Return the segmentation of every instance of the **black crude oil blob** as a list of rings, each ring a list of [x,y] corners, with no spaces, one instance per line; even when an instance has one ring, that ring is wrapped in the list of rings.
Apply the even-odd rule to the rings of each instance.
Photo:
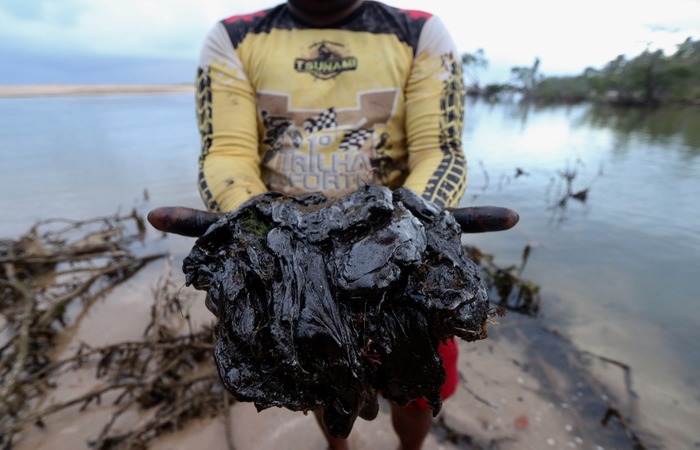
[[[370,420],[378,414],[377,393],[401,405],[423,397],[436,415],[442,404],[439,392],[446,376],[436,346],[453,335],[469,341],[485,338],[489,305],[487,295],[473,262],[467,257],[460,242],[461,230],[451,215],[406,189],[391,190],[377,186],[366,186],[348,196],[334,200],[317,193],[294,197],[275,193],[259,195],[216,223],[198,240],[183,265],[187,284],[208,292],[211,301],[218,307],[218,336],[214,356],[225,387],[240,401],[253,401],[259,411],[276,405],[300,412],[324,407],[324,421],[330,435],[347,437],[357,416]]]

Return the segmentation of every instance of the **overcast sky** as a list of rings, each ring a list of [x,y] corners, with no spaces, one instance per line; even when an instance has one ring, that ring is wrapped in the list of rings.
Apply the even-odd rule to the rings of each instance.
[[[635,56],[648,46],[652,49],[663,48],[668,55],[686,38],[700,39],[700,0],[590,0],[586,1],[546,0],[513,1],[433,0],[387,0],[389,4],[408,8],[427,10],[441,17],[451,32],[461,52],[471,52],[482,47],[490,64],[490,72],[482,75],[482,80],[507,77],[508,69],[516,65],[530,65],[536,56],[541,59],[541,70],[546,75],[578,74],[589,66],[600,68],[620,54]],[[47,60],[57,72],[64,60],[66,67],[78,67],[77,59],[91,57],[106,61],[112,58],[136,58],[180,61],[185,68],[195,63],[201,42],[208,30],[218,19],[276,5],[279,0],[0,0],[0,55],[6,63],[4,82],[16,81],[9,72]],[[45,77],[51,77],[51,70],[45,70]]]

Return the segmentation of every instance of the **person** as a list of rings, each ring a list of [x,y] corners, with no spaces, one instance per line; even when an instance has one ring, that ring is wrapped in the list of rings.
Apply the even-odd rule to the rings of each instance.
[[[197,114],[202,146],[199,161],[198,188],[209,212],[231,211],[253,196],[272,190],[291,195],[319,191],[332,197],[345,195],[370,182],[394,188],[404,186],[442,207],[456,206],[465,191],[467,168],[461,140],[464,119],[462,65],[453,40],[439,18],[426,12],[401,9],[371,0],[290,0],[275,7],[254,13],[229,17],[215,24],[203,43],[197,70]],[[392,423],[403,450],[420,449],[432,425],[432,412],[424,400],[418,399],[405,407],[391,404]],[[452,339],[439,347],[447,379],[440,392],[444,400],[457,389],[457,345]],[[320,412],[316,415],[331,449],[348,449],[347,441],[326,433]]]

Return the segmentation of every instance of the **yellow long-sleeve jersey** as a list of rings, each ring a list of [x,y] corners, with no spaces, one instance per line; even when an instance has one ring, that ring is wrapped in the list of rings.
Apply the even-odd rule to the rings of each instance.
[[[269,190],[292,194],[320,191],[329,196],[342,196],[365,184],[380,184],[393,188],[403,186],[442,206],[452,206],[462,197],[466,184],[466,163],[461,143],[464,116],[461,62],[453,42],[441,21],[428,13],[398,9],[373,1],[365,1],[362,6],[341,22],[321,29],[302,22],[291,14],[286,4],[248,15],[231,17],[216,24],[205,40],[200,57],[197,80],[197,112],[202,144],[198,185],[208,209],[230,211],[251,197]]]

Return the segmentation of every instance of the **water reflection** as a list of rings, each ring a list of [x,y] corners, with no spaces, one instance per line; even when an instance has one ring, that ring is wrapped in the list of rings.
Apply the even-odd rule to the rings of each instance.
[[[521,221],[512,232],[468,236],[469,243],[496,256],[496,263],[516,266],[526,245],[532,252],[522,276],[542,287],[542,318],[549,326],[566,331],[575,343],[592,352],[624,362],[635,371],[635,389],[640,393],[640,409],[651,414],[655,428],[668,429],[673,426],[686,440],[696,430],[685,420],[687,412],[700,409],[700,388],[695,380],[700,370],[700,315],[698,307],[698,284],[700,241],[697,226],[700,220],[697,198],[700,186],[700,108],[623,109],[589,104],[544,107],[517,103],[483,104],[468,104],[467,125],[463,141],[470,167],[470,182],[464,206],[494,204],[510,207],[520,214]],[[656,411],[663,411],[663,419],[657,418]]]
[[[649,144],[672,147],[687,151],[688,156],[694,157],[700,154],[700,107],[675,107],[641,108],[619,107],[602,104],[540,105],[528,102],[515,101],[506,103],[489,103],[486,109],[491,111],[498,110],[504,111],[506,118],[513,123],[517,123],[521,131],[526,129],[531,118],[548,112],[572,117],[579,111],[586,110],[570,126],[612,131],[616,139],[615,149],[629,149],[631,141],[637,139]],[[468,108],[478,108],[478,101],[471,100],[468,104]]]
[[[592,128],[613,130],[616,140],[616,150],[629,150],[631,141],[638,139],[661,146],[676,148],[687,152],[687,156],[692,157],[700,155],[700,108],[687,107],[667,108],[633,108],[615,107],[604,105],[594,105],[583,117],[580,125],[586,125]],[[682,145],[674,145],[679,140]]]

